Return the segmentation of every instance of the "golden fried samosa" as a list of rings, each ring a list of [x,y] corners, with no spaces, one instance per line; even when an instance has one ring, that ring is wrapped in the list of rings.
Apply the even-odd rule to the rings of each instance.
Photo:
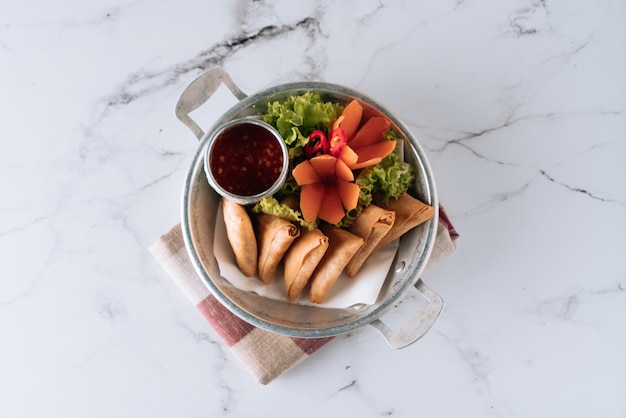
[[[354,234],[363,238],[365,242],[348,263],[346,267],[346,272],[350,277],[354,277],[358,272],[369,256],[378,246],[378,245],[394,224],[395,218],[395,212],[387,210],[373,204],[369,204],[355,220],[348,230]]]
[[[328,225],[321,226],[322,231],[328,238],[329,242],[329,246],[327,251],[315,270],[310,280],[311,285],[310,292],[310,300],[314,303],[322,303],[327,294],[337,280],[348,263],[356,252],[361,248],[364,243],[364,239],[344,229]]]
[[[318,228],[308,231],[303,231],[290,247],[284,257],[284,278],[288,297],[292,302],[297,298],[308,282],[313,272],[328,249],[329,244],[329,240]]]
[[[256,273],[258,256],[256,239],[251,219],[245,207],[228,199],[221,198],[223,214],[228,240],[235,255],[236,262],[242,273],[248,277],[252,277]]]
[[[426,204],[404,192],[397,198],[391,198],[388,204],[384,204],[379,197],[375,197],[376,204],[385,209],[395,211],[395,222],[390,230],[381,241],[378,246],[380,247],[400,237],[413,228],[431,219],[434,214],[434,208]]]
[[[276,216],[261,213],[255,216],[257,243],[259,252],[258,265],[258,276],[264,283],[269,284],[272,280],[279,264],[288,249],[296,238],[300,235],[300,231],[298,227],[289,221]]]

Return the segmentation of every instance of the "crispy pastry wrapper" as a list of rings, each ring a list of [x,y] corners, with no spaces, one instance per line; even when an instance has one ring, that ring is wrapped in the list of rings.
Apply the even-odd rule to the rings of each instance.
[[[353,256],[364,244],[364,239],[346,230],[328,225],[321,226],[322,232],[328,237],[329,245],[327,250],[324,256],[315,270],[310,280],[311,285],[310,290],[310,300],[314,303],[322,303],[328,292],[338,279],[347,264]]]
[[[374,201],[377,205],[385,209],[390,210],[395,212],[395,221],[389,232],[383,238],[378,246],[380,247],[400,237],[407,232],[417,226],[431,219],[435,212],[433,207],[424,203],[405,192],[395,199],[390,199],[388,204],[384,203],[380,196],[375,196]]]
[[[329,246],[329,239],[317,228],[310,231],[304,231],[300,235],[290,247],[284,257],[284,277],[287,294],[289,300],[293,301],[297,298],[309,281],[315,269],[326,252]]]
[[[261,213],[254,216],[256,228],[258,251],[259,249],[258,262],[258,270],[257,274],[261,281],[267,284],[271,283],[279,264],[287,251],[294,241],[300,234],[300,229],[295,225],[289,221],[275,216]]]
[[[257,270],[257,266],[258,256],[256,239],[251,219],[245,207],[228,199],[222,198],[222,208],[227,237],[235,256],[236,262],[242,272],[248,277],[254,276]]]
[[[395,220],[395,212],[384,209],[371,203],[356,219],[352,225],[348,230],[354,234],[364,239],[365,243],[354,255],[347,265],[346,270],[348,276],[353,277],[357,274],[367,259],[378,247],[382,240],[389,231],[393,225]]]

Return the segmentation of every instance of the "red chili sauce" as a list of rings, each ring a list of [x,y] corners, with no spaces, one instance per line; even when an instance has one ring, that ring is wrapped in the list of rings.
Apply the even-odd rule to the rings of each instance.
[[[241,196],[249,196],[258,194],[268,189],[273,185],[280,175],[283,164],[283,158],[280,146],[273,134],[260,126],[249,123],[234,125],[227,129],[218,136],[213,146],[210,158],[211,171],[215,181],[230,193]]]

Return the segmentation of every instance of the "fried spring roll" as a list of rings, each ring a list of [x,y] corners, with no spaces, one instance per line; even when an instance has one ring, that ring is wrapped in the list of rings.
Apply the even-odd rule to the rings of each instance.
[[[264,283],[269,284],[272,280],[279,264],[288,249],[296,238],[300,235],[300,231],[298,227],[287,220],[271,215],[261,213],[255,216],[256,223],[257,243],[259,248],[258,271],[258,276]]]
[[[322,303],[327,294],[337,280],[347,264],[356,252],[361,248],[364,243],[364,239],[346,230],[328,225],[321,226],[322,232],[328,237],[329,243],[328,249],[311,277],[310,300],[314,303]]]
[[[256,239],[251,219],[245,207],[227,199],[222,198],[222,206],[223,214],[228,240],[235,255],[236,262],[241,271],[248,277],[252,276],[256,273],[258,256]]]
[[[389,243],[398,238],[413,228],[431,219],[434,214],[434,208],[424,203],[405,192],[400,195],[397,199],[390,199],[389,203],[385,205],[379,197],[375,197],[376,204],[384,208],[395,212],[395,221],[391,229],[379,243],[379,247]]]
[[[300,235],[290,247],[284,257],[284,278],[288,297],[292,302],[297,298],[308,282],[312,274],[329,247],[329,239],[317,228],[310,231],[304,231]]]
[[[363,210],[363,212],[357,217],[352,225],[348,230],[354,234],[364,239],[364,245],[359,249],[348,263],[346,267],[346,272],[350,277],[354,277],[358,272],[369,256],[377,247],[380,242],[389,231],[393,225],[395,220],[395,212],[383,209],[381,207],[371,204]]]

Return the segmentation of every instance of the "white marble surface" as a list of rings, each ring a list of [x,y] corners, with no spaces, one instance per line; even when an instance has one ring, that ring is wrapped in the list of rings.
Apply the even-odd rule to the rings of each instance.
[[[626,417],[626,134],[626,6],[622,0],[575,2],[564,0],[326,1],[159,1],[102,0],[98,2],[24,0],[0,4],[0,127],[2,132],[0,160],[0,417],[318,417],[322,416],[473,417]],[[146,248],[179,219],[180,189],[198,142],[174,116],[174,106],[182,90],[206,68],[222,65],[246,93],[293,80],[321,80],[348,85],[378,99],[405,121],[426,147],[444,204],[462,236],[458,252],[424,279],[446,301],[446,310],[434,328],[420,342],[400,351],[391,350],[371,326],[337,339],[268,386],[255,384],[205,321],[157,265]],[[235,101],[223,90],[196,115],[206,127]],[[397,310],[388,314],[390,323],[406,314]]]

